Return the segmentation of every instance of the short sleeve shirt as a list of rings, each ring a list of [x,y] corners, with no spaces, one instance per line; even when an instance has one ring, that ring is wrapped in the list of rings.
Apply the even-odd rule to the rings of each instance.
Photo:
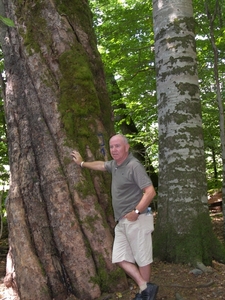
[[[120,165],[118,167],[115,160],[107,161],[105,162],[105,166],[106,170],[112,174],[111,192],[112,194],[112,203],[114,211],[115,220],[117,221],[125,215],[133,210],[140,201],[143,195],[143,189],[153,184],[150,178],[147,174],[142,164],[131,154],[129,154],[125,161]]]

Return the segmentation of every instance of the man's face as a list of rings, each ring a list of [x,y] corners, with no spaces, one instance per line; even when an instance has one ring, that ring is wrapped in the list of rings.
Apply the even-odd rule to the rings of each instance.
[[[118,135],[111,137],[109,144],[110,148],[110,153],[112,157],[117,163],[118,165],[122,164],[122,163],[127,157],[129,153],[129,144],[125,143],[124,139],[120,136],[116,136]]]

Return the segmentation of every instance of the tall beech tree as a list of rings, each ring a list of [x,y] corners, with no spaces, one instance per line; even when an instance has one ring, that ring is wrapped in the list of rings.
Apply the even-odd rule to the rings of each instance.
[[[225,251],[214,236],[208,211],[207,198],[207,186],[205,172],[205,165],[202,124],[197,69],[192,0],[173,0],[171,1],[153,1],[156,72],[158,111],[159,137],[159,177],[158,200],[158,216],[154,238],[155,254],[164,260],[175,262],[196,264],[198,262],[211,264],[213,258],[225,261]]]
[[[15,271],[7,270],[6,282],[8,286],[17,286],[16,292],[20,299],[44,300],[53,299],[97,299],[104,290],[127,288],[126,278],[116,266],[111,264],[112,230],[114,224],[109,193],[109,177],[105,174],[100,174],[82,170],[73,163],[70,154],[73,149],[78,149],[86,159],[108,159],[107,142],[113,131],[110,102],[108,98],[102,64],[96,45],[96,40],[93,30],[91,14],[87,0],[71,1],[29,1],[1,0],[0,14],[14,21],[15,27],[8,27],[1,23],[1,43],[5,61],[6,87],[4,92],[5,110],[7,124],[10,167],[11,174],[10,187],[7,203],[10,255]]]

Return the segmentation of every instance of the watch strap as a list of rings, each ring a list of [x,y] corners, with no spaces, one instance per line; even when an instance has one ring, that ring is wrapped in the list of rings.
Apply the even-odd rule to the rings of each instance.
[[[134,208],[135,213],[140,215],[140,211],[138,209]]]

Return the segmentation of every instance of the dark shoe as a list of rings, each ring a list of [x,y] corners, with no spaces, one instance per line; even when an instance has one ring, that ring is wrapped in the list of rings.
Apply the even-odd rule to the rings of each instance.
[[[155,300],[156,298],[156,297],[158,290],[159,287],[156,285],[151,283],[147,283],[147,287],[146,289],[142,291],[141,295],[141,299],[144,300]]]
[[[135,298],[132,299],[134,300],[142,300],[141,294],[139,293],[137,293],[135,297]]]

